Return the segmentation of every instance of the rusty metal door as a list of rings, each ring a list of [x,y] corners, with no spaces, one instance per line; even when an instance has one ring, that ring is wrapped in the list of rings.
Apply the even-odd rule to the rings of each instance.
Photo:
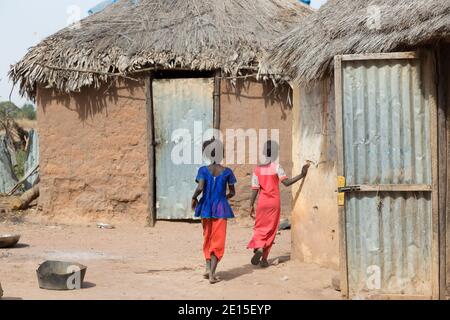
[[[202,134],[213,126],[213,100],[214,80],[209,78],[191,78],[187,79],[153,79],[154,118],[156,147],[155,149],[156,203],[157,219],[193,219],[193,213],[191,209],[191,198],[196,187],[195,180],[198,169],[201,165],[201,148],[203,141]]]
[[[337,56],[335,62],[337,120],[339,195],[341,235],[341,250],[343,293],[353,299],[402,298],[437,298],[438,271],[436,225],[437,178],[434,162],[437,156],[436,143],[436,106],[433,99],[433,86],[430,75],[429,58],[421,57],[415,52],[404,53]]]

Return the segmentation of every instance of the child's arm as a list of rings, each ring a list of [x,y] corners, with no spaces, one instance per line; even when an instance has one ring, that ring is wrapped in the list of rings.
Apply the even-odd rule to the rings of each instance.
[[[256,218],[255,213],[255,204],[257,197],[259,193],[260,187],[259,179],[255,171],[252,176],[251,186],[252,188],[252,192],[250,204],[250,214],[251,218],[255,219]]]
[[[236,195],[235,186],[233,185],[228,185],[229,191],[229,193],[227,195],[227,199],[231,199],[232,198]]]
[[[235,187],[236,182],[237,184],[237,180],[232,170],[230,168],[230,172],[231,172],[228,176],[228,182],[227,180],[229,192],[226,197],[229,199],[233,198],[236,194]]]
[[[302,179],[307,175],[310,164],[306,164],[308,165],[303,166],[301,174],[297,176],[292,178],[285,179],[281,182],[287,187],[288,187],[294,184]]]
[[[259,190],[257,189],[252,189],[252,192],[250,206],[250,215],[254,220],[255,218],[255,204],[257,196],[259,192]]]
[[[200,180],[192,198],[192,203],[191,205],[193,212],[197,206],[198,202],[198,197],[201,193],[202,194],[204,187],[204,180]]]

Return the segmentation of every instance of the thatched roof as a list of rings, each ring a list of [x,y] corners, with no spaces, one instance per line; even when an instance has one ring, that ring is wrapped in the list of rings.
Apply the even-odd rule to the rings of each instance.
[[[300,21],[296,28],[275,43],[261,65],[261,73],[274,72],[281,69],[290,78],[304,83],[319,79],[332,72],[334,55],[345,54],[391,52],[399,50],[410,50],[425,45],[432,44],[445,39],[450,39],[450,0],[434,0],[430,1],[416,0],[330,0],[315,13]]]
[[[68,92],[75,92],[86,86],[98,87],[118,74],[131,75],[145,68],[154,67],[171,69],[208,70],[222,69],[225,73],[235,75],[242,69],[250,67],[257,68],[265,50],[278,38],[294,27],[300,18],[310,14],[313,10],[295,0],[120,0],[101,12],[88,17],[80,22],[79,27],[68,27],[49,37],[31,49],[22,60],[11,68],[10,76],[13,81],[20,83],[20,92],[34,98],[37,84]]]

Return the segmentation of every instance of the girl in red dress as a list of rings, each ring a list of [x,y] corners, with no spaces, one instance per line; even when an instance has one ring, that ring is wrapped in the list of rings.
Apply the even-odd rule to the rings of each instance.
[[[265,163],[257,166],[254,171],[252,178],[252,194],[250,210],[251,216],[255,221],[253,237],[248,245],[248,249],[254,249],[254,255],[250,262],[254,265],[259,265],[264,268],[269,266],[268,257],[278,231],[281,208],[279,184],[281,181],[286,187],[290,186],[304,178],[307,174],[309,168],[309,164],[304,166],[300,175],[290,179],[286,175],[283,169],[279,164],[275,162],[278,158],[278,144],[273,141],[267,141],[264,146],[264,155],[266,159]],[[256,210],[256,218],[255,215],[255,201],[259,193]]]

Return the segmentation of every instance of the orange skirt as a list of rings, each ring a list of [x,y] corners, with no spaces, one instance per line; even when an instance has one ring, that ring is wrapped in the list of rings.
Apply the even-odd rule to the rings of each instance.
[[[203,250],[204,254],[206,260],[211,260],[211,254],[217,257],[219,261],[222,259],[225,251],[225,247],[227,226],[227,219],[202,219],[203,230],[204,238]]]

